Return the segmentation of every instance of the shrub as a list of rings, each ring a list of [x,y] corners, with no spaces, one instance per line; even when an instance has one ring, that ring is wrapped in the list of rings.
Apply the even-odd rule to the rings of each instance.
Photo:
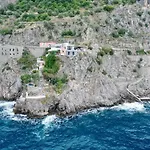
[[[49,79],[50,81],[53,77],[58,71],[60,67],[59,60],[55,55],[54,53],[50,53],[45,59],[45,65],[43,71],[43,75],[45,79],[49,81]]]
[[[132,55],[132,52],[129,50],[127,50],[128,55]]]
[[[103,57],[105,55],[109,55],[107,54],[111,55],[115,54],[114,53],[113,49],[110,47],[102,47],[102,49],[99,49],[101,50],[97,53],[97,57],[102,56]]]
[[[142,55],[146,54],[144,50],[145,49],[139,49],[141,50],[137,50],[136,53],[138,55]]]
[[[44,23],[44,27],[48,30],[53,30],[55,26],[54,23],[45,21]]]
[[[104,10],[108,12],[112,12],[114,10],[114,6],[110,5],[107,5],[103,7]]]
[[[119,36],[122,36],[120,37],[124,36],[127,31],[128,30],[121,28],[123,29],[119,29],[118,32]]]
[[[76,34],[76,33],[70,30],[65,30],[67,31],[63,31],[61,35],[64,37],[65,36],[75,36]]]
[[[27,84],[27,83],[31,82],[31,75],[27,74],[25,74],[21,76],[21,80],[23,84]]]
[[[111,33],[112,37],[117,38],[119,38],[119,35],[117,31]]]
[[[103,57],[105,54],[105,52],[103,51],[99,51],[97,55],[99,56],[99,55]]]
[[[145,25],[146,29],[148,26],[147,22]]]
[[[104,69],[102,72],[103,75],[107,75],[107,73]]]
[[[107,55],[108,54],[113,55],[114,53],[111,47],[102,47],[102,51]]]
[[[139,11],[141,12],[137,12],[136,14],[141,17],[143,13],[144,12]]]
[[[11,34],[12,34],[13,30],[12,32],[12,29],[4,28],[6,29],[1,29],[0,32],[0,34],[4,35]]]
[[[129,37],[134,37],[134,35],[132,31],[129,31],[128,34]]]
[[[102,10],[102,8],[97,8],[96,10],[95,8],[95,13],[100,13]]]
[[[36,63],[36,59],[28,50],[24,50],[23,54],[22,52],[22,56],[18,61],[18,62],[22,67],[23,70],[29,69],[27,70],[33,69]]]

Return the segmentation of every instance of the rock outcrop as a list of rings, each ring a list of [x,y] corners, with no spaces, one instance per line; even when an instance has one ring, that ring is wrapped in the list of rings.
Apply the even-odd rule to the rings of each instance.
[[[14,59],[10,60],[9,59],[8,63],[7,63],[1,67],[0,74],[0,95],[1,99],[11,100],[15,100],[18,96],[19,98],[22,89],[22,85],[19,72],[19,68],[18,68],[16,60],[12,60]]]
[[[24,113],[30,116],[40,116],[50,114],[57,114],[61,116],[65,116],[84,110],[84,109],[95,108],[103,106],[109,107],[115,105],[125,102],[132,102],[137,100],[128,90],[132,92],[137,95],[146,96],[149,92],[150,86],[149,81],[150,81],[148,71],[146,72],[142,71],[145,69],[148,70],[149,65],[150,61],[149,56],[128,56],[126,52],[115,52],[113,56],[107,55],[99,58],[99,62],[101,58],[101,64],[98,63],[98,59],[96,51],[91,51],[87,52],[81,53],[76,57],[72,58],[61,57],[63,64],[57,75],[67,74],[69,80],[65,88],[62,93],[53,97],[42,99],[30,100],[32,99],[18,99],[15,108],[15,113]]]

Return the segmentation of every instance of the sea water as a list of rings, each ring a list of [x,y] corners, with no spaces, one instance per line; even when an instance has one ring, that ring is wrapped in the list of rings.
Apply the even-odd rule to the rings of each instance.
[[[94,109],[83,112],[75,115],[71,117],[61,118],[56,117],[55,115],[46,117],[43,119],[29,119],[24,115],[15,115],[13,112],[13,106],[16,102],[7,102],[1,101],[0,104],[0,150],[150,150],[150,103],[127,103],[117,106],[110,108],[106,108]]]

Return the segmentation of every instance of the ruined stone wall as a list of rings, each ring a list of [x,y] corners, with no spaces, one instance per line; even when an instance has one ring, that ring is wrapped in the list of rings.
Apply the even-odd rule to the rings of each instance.
[[[36,57],[38,57],[42,56],[45,51],[45,48],[35,47],[33,46],[32,48],[31,46],[27,47],[22,46],[8,45],[0,45],[0,65],[7,62],[10,58],[14,58],[18,59],[21,58],[22,54],[22,51],[23,53],[24,49],[28,49],[32,54],[33,55]]]
[[[8,45],[0,45],[0,64],[7,62],[10,58],[17,58],[18,59],[22,56],[23,48],[22,46],[18,46]]]

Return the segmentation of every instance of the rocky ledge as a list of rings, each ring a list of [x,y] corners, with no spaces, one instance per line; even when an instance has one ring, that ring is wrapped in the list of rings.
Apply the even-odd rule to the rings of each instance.
[[[149,96],[150,82],[150,73],[149,69],[150,63],[150,56],[146,55],[144,56],[134,55],[130,56],[125,53],[127,52],[115,52],[113,56],[107,55],[100,57],[95,53],[94,55],[91,51],[84,53],[80,53],[77,57],[71,58],[61,57],[63,64],[58,74],[66,74],[68,77],[68,82],[61,94],[57,94],[43,98],[38,97],[37,99],[27,98],[21,99],[23,98],[18,99],[14,109],[16,113],[20,113],[27,114],[30,116],[42,116],[50,114],[56,114],[60,116],[64,116],[73,114],[83,110],[91,108],[104,107],[108,107],[116,105],[125,102],[141,101],[139,97],[145,96]]]

